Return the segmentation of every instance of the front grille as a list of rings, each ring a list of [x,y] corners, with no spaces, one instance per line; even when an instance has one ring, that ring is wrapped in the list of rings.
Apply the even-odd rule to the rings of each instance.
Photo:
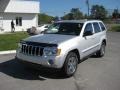
[[[21,50],[20,52],[26,55],[35,56],[42,56],[43,54],[43,49],[46,47],[55,47],[59,46],[56,44],[42,43],[34,42],[24,41],[26,42],[21,42],[22,45]]]
[[[35,56],[42,56],[43,54],[43,48],[39,46],[28,45],[26,44],[22,44],[21,53],[28,55]]]

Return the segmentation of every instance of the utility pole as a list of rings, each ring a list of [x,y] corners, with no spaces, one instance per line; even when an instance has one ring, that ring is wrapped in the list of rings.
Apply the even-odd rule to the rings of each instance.
[[[89,13],[90,9],[89,0],[86,0],[86,4],[88,9],[88,16],[89,18]]]

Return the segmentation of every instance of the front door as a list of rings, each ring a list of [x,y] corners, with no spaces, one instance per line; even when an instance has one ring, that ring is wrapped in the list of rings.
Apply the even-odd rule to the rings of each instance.
[[[81,53],[83,57],[87,56],[93,53],[94,51],[94,47],[93,47],[95,43],[94,39],[95,39],[93,32],[93,27],[91,23],[87,23],[89,24],[86,24],[86,26],[84,30],[84,32],[82,38],[82,42],[81,40],[82,44],[81,42],[82,49],[81,47]],[[91,35],[89,34],[85,36],[84,37],[85,32],[91,32]]]

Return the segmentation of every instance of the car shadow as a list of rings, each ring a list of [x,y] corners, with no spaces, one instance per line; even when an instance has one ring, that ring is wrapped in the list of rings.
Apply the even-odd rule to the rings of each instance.
[[[42,67],[38,70],[37,69],[25,68],[24,65],[23,65],[16,60],[17,59],[13,59],[2,63],[0,63],[0,72],[4,73],[5,74],[18,79],[31,80],[39,80],[43,81],[47,79],[64,79],[68,77],[64,77],[59,71],[54,69],[50,69]]]
[[[90,58],[98,58],[98,56],[97,55],[94,55],[90,56]]]

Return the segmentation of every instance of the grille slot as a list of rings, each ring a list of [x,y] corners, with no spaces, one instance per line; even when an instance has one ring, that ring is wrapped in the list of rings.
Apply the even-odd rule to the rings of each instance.
[[[21,53],[28,55],[35,56],[42,56],[43,54],[43,48],[39,46],[28,45],[26,44],[22,44]]]

